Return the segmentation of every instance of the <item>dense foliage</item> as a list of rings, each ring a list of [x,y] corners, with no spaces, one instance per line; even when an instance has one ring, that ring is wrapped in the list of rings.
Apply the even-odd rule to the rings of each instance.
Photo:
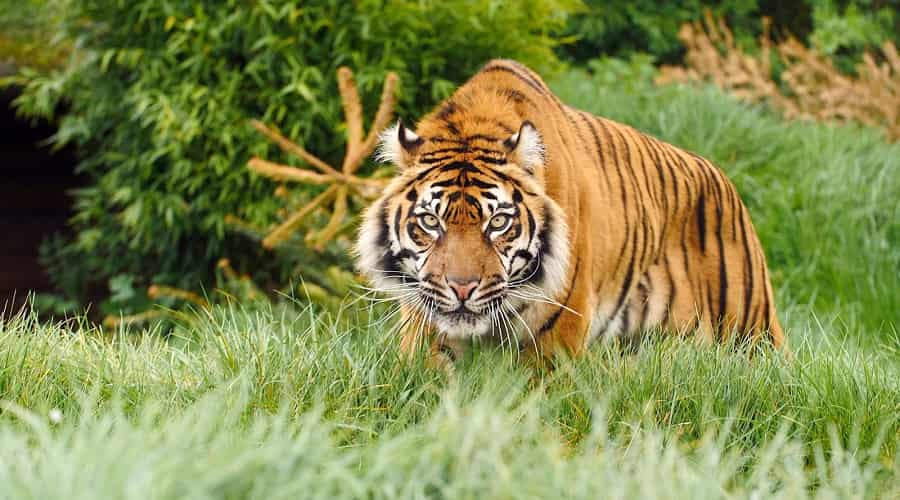
[[[60,17],[59,11],[44,8],[46,3],[44,0],[0,0],[0,74],[6,69],[26,66],[32,68],[48,69],[61,66],[69,49],[67,43],[53,43],[57,34],[54,28]]]
[[[369,113],[373,112],[384,76],[389,69],[400,73],[400,113],[417,117],[491,57],[514,57],[548,72],[555,67],[553,31],[576,4],[573,0],[547,0],[498,4],[490,0],[422,1],[337,0],[240,2],[55,0],[45,6],[63,14],[64,39],[75,41],[78,48],[67,67],[47,75],[24,73],[27,88],[18,108],[31,116],[50,116],[62,101],[69,106],[54,142],[78,144],[84,160],[79,168],[90,177],[90,186],[76,193],[75,240],[51,240],[43,253],[55,281],[69,296],[107,295],[113,283],[111,310],[136,307],[142,291],[151,281],[198,290],[203,282],[209,284],[216,260],[225,256],[259,281],[282,285],[301,276],[291,271],[303,255],[274,259],[258,250],[258,243],[229,232],[224,220],[227,213],[263,227],[272,222],[281,202],[272,196],[273,184],[250,174],[244,166],[250,155],[287,160],[246,124],[254,117],[276,126],[328,162],[340,157],[343,141],[341,108],[334,73],[341,64],[354,69]],[[334,246],[320,260],[322,267],[345,258],[346,247]]]
[[[639,52],[652,54],[659,62],[677,63],[684,49],[677,36],[682,24],[700,19],[708,9],[716,18],[723,18],[733,29],[740,45],[751,46],[762,29],[761,17],[770,17],[777,34],[794,34],[824,53],[833,56],[844,70],[851,71],[863,50],[890,40],[900,41],[900,3],[896,0],[804,0],[800,2],[786,2],[767,0],[732,0],[667,2],[619,0],[615,1],[587,0],[587,13],[570,18],[567,33],[576,39],[574,43],[565,45],[561,50],[574,60],[583,61],[607,55],[624,56]]]

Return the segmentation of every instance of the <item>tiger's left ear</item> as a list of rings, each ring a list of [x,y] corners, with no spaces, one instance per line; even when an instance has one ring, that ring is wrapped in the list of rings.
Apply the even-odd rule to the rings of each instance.
[[[521,125],[519,131],[503,142],[509,153],[509,157],[511,161],[516,163],[530,174],[534,174],[536,168],[544,164],[545,158],[545,147],[542,141],[540,133],[530,121],[524,121]]]
[[[382,162],[388,162],[392,163],[399,169],[404,169],[411,165],[415,152],[424,141],[414,132],[404,125],[402,120],[398,120],[396,124],[383,131],[380,135],[380,143],[376,155],[376,160]]]

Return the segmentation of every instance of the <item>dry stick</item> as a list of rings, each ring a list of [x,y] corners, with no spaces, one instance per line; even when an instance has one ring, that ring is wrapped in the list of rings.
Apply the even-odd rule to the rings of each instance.
[[[304,170],[289,166],[263,160],[257,157],[253,157],[248,163],[248,168],[260,174],[275,180],[302,182],[314,184],[324,184],[332,182],[335,180],[332,176],[320,174]]]
[[[156,299],[160,297],[168,297],[175,298],[191,302],[201,307],[208,307],[209,303],[202,297],[196,293],[190,291],[163,285],[154,284],[149,287],[147,291],[147,296],[152,299]]]
[[[103,326],[110,328],[115,328],[121,324],[128,325],[145,322],[158,317],[168,316],[169,315],[168,311],[161,309],[154,309],[131,315],[122,316],[108,315],[102,321]]]
[[[381,189],[385,184],[382,180],[361,178],[353,176],[348,176],[338,173],[339,177],[336,178],[330,175],[312,172],[298,168],[253,157],[248,162],[248,168],[262,175],[275,180],[302,182],[319,185],[340,181],[353,186],[355,190],[361,193],[368,193],[373,190]]]
[[[338,188],[337,184],[331,186],[315,198],[302,208],[293,214],[264,238],[262,243],[265,248],[271,249],[288,238],[289,236],[309,213],[329,198],[334,195]]]
[[[360,99],[354,79],[352,71],[346,67],[340,67],[338,70],[338,82],[339,90],[342,100],[343,109],[347,125],[347,142],[346,147],[347,153],[344,158],[349,157],[352,150],[358,146],[363,140],[363,128],[362,117],[363,111]],[[346,168],[342,171],[346,172]]]
[[[328,223],[315,237],[315,241],[314,249],[321,252],[324,248],[325,244],[335,235],[340,227],[347,212],[347,202],[348,190],[346,186],[341,186],[336,193],[333,213]]]
[[[251,120],[251,124],[254,128],[274,142],[285,151],[294,155],[304,160],[323,172],[338,178],[342,177],[342,174],[326,163],[314,155],[308,152],[302,147],[273,130],[258,120]]]
[[[369,132],[364,141],[358,144],[351,153],[348,145],[348,151],[343,164],[342,169],[346,174],[352,174],[362,165],[362,160],[370,154],[374,148],[379,135],[387,126],[391,120],[393,115],[393,110],[396,103],[395,98],[395,91],[399,78],[395,73],[391,72],[386,76],[382,92],[380,104],[372,123]]]
[[[345,66],[338,69],[338,81],[347,127],[346,153],[340,172],[303,148],[257,120],[250,121],[253,127],[271,140],[277,143],[281,149],[309,163],[323,173],[317,173],[268,161],[255,157],[248,162],[248,168],[264,176],[281,181],[294,181],[312,184],[332,184],[328,189],[292,215],[263,239],[263,246],[270,249],[287,239],[307,215],[331,197],[335,197],[331,218],[325,227],[317,234],[309,234],[306,241],[315,241],[315,248],[320,251],[325,243],[340,230],[347,211],[348,199],[351,191],[365,200],[377,197],[386,184],[387,180],[363,178],[354,175],[364,160],[373,150],[379,134],[391,119],[395,102],[394,96],[398,78],[395,73],[389,73],[385,79],[380,103],[368,135],[363,138],[363,111],[359,95],[352,71]]]

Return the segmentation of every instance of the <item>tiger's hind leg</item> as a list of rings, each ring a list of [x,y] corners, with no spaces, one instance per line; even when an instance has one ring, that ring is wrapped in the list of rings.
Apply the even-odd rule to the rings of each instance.
[[[681,337],[694,336],[695,340],[703,344],[713,344],[716,338],[715,328],[709,319],[698,306],[698,298],[693,285],[697,278],[687,273],[688,268],[681,259],[664,256],[650,266],[639,282],[638,286],[629,301],[629,313],[624,330],[631,336],[641,336],[642,332],[653,329],[660,330],[666,334]]]

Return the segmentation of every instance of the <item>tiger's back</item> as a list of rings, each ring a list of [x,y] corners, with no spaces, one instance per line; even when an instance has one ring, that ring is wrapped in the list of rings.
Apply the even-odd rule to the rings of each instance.
[[[785,340],[776,313],[764,254],[747,210],[732,183],[709,161],[610,120],[593,116],[563,104],[534,72],[514,61],[494,60],[417,125],[414,143],[395,143],[391,160],[405,164],[405,183],[397,182],[375,206],[396,204],[400,186],[427,191],[434,184],[449,186],[455,178],[461,190],[492,211],[486,185],[534,186],[536,197],[521,199],[522,226],[533,226],[535,217],[565,234],[565,252],[541,252],[531,238],[522,253],[556,267],[536,263],[534,269],[542,268],[542,281],[527,284],[546,300],[513,307],[522,327],[498,327],[515,330],[519,344],[545,353],[561,347],[576,355],[594,338],[628,336],[654,327],[682,334],[694,332],[709,340],[724,338],[732,332],[749,339],[767,339],[779,347]],[[372,207],[361,232],[360,254],[382,251],[367,244],[366,232],[379,229]],[[452,232],[434,233],[430,246],[437,249],[454,238]],[[427,245],[421,248],[431,275],[436,275]],[[522,280],[506,275],[508,292],[515,297],[513,284]],[[472,191],[471,179],[478,179],[481,191]],[[447,339],[437,327],[437,344]],[[360,265],[372,277],[374,265]],[[565,216],[550,217],[558,207]],[[486,244],[500,252],[497,241]],[[497,256],[511,270],[516,266]],[[419,337],[427,328],[416,329]]]

